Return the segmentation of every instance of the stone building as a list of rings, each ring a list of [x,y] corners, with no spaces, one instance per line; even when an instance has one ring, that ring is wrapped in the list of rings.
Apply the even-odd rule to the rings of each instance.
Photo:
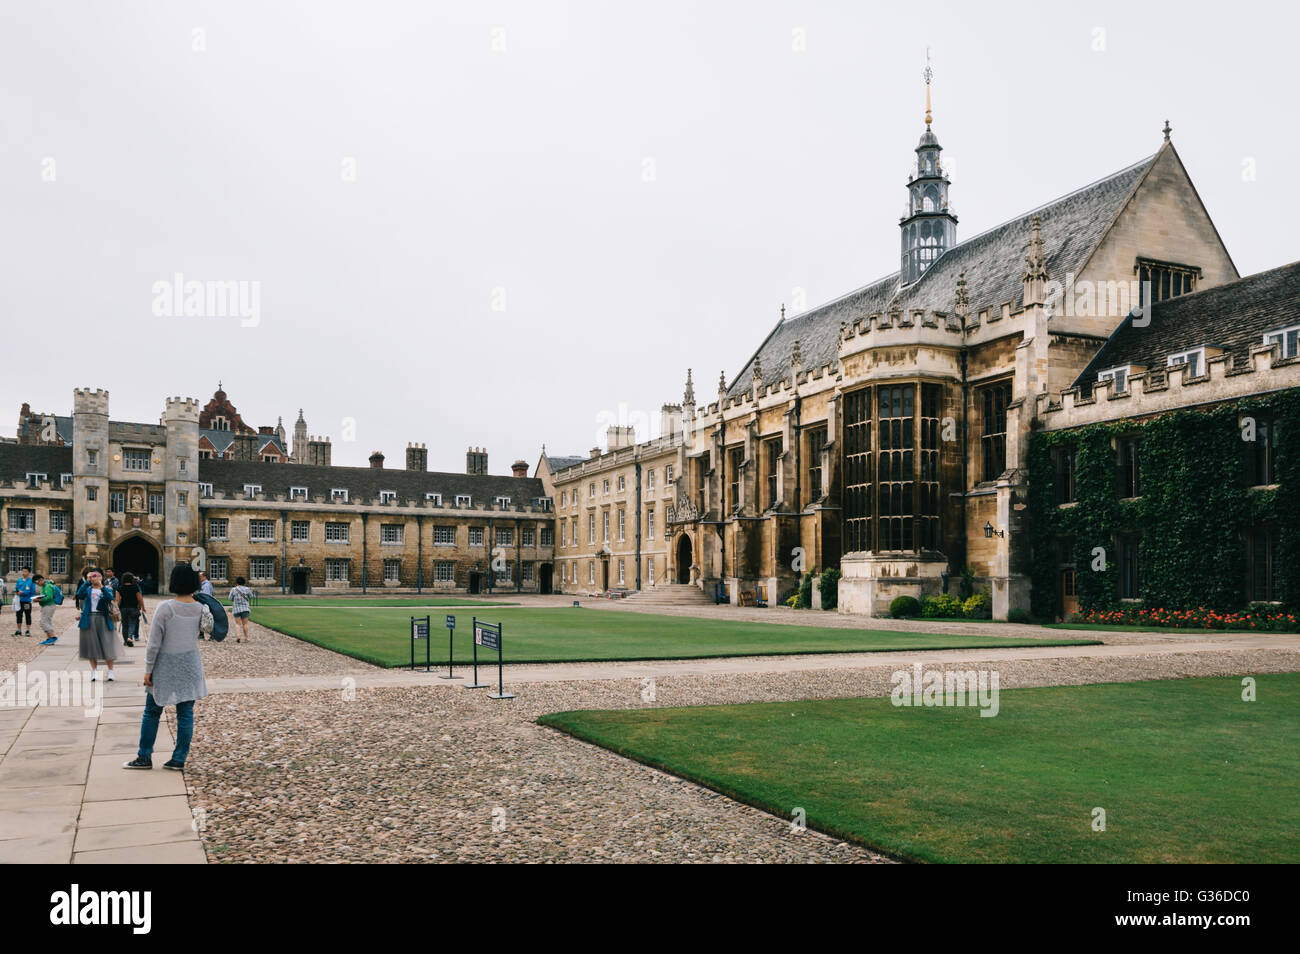
[[[22,442],[0,444],[0,570],[10,579],[23,566],[69,584],[90,564],[164,579],[178,560],[204,562],[217,585],[243,575],[253,586],[290,592],[317,590],[462,591],[550,591],[553,561],[553,510],[539,479],[526,476],[526,465],[517,464],[511,476],[428,472],[424,445],[408,446],[405,470],[386,469],[377,451],[368,468],[292,463],[283,453],[203,457],[204,437],[213,432],[252,435],[262,451],[272,443],[233,416],[222,391],[205,409],[192,399],[170,398],[158,425],[110,420],[108,391],[78,389],[68,427],[49,415],[43,443],[39,427]]]
[[[1128,315],[1140,327],[1151,304],[1238,280],[1239,275],[1171,142],[1167,123],[1157,153],[964,241],[957,241],[957,221],[929,108],[927,112],[900,226],[900,270],[797,316],[783,315],[732,380],[721,379],[715,401],[683,409],[688,437],[667,518],[669,578],[727,582],[733,602],[746,587],[762,583],[775,595],[793,588],[801,571],[840,567],[840,611],[884,615],[894,597],[935,595],[968,565],[992,595],[995,617],[1029,606],[1031,550],[1028,531],[1026,450],[1043,398],[1074,386]]]
[[[557,586],[560,592],[578,594],[640,590],[670,582],[665,510],[672,504],[673,488],[684,445],[681,405],[663,406],[660,437],[637,444],[632,427],[610,426],[607,435],[607,450],[592,449],[589,458],[555,458],[544,453],[535,472],[547,488],[547,495],[555,502]],[[684,582],[689,582],[689,560],[683,563]]]

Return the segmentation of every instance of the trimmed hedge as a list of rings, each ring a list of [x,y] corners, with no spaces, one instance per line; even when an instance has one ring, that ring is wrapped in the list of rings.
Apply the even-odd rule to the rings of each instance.
[[[921,616],[921,604],[915,597],[905,595],[894,598],[890,604],[890,613],[893,618],[915,618]]]

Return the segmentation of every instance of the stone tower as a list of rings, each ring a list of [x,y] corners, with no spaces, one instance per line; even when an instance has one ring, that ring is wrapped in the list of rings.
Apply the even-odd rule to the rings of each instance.
[[[104,390],[74,389],[73,402],[73,538],[69,575],[78,578],[83,567],[107,561],[109,466],[109,392]]]
[[[295,424],[291,456],[292,462],[301,464],[307,463],[307,447],[308,439],[307,426],[301,407],[298,418]]]
[[[942,253],[956,244],[957,217],[950,212],[948,190],[951,183],[943,172],[940,159],[941,147],[931,128],[930,87],[933,72],[927,64],[924,74],[926,86],[926,127],[916,148],[917,162],[907,186],[909,194],[907,215],[900,220],[901,242],[900,284],[905,286],[918,280]]]
[[[488,473],[488,457],[486,449],[470,447],[467,451],[467,464],[466,473],[472,475],[484,475]]]
[[[174,397],[166,400],[164,416],[166,431],[166,455],[163,468],[166,485],[163,560],[161,580],[167,579],[177,562],[193,560],[203,537],[199,530],[198,446],[200,405],[197,400]]]

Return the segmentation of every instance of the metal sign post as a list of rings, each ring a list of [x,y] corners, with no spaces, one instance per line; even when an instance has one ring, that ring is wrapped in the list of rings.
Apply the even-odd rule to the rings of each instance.
[[[473,659],[473,683],[464,685],[466,689],[489,688],[488,684],[483,684],[479,682],[477,671],[477,647],[481,644],[480,629],[483,624],[478,621],[476,617],[472,617],[472,625],[474,637],[472,645]]]
[[[415,645],[417,641],[423,640],[426,648],[426,673],[431,671],[430,640],[429,636],[430,626],[430,617],[426,616],[422,619],[412,616],[410,620],[411,670],[415,670]]]
[[[449,634],[448,674],[438,677],[444,679],[459,679],[464,677],[455,676],[453,671],[454,661],[454,638],[455,616],[448,614],[446,617],[446,624]]]
[[[475,620],[475,643],[489,649],[495,649],[498,654],[498,691],[494,693],[488,693],[488,697],[494,699],[507,699],[514,698],[514,693],[504,693],[503,677],[502,630],[501,623],[494,624],[482,622]]]

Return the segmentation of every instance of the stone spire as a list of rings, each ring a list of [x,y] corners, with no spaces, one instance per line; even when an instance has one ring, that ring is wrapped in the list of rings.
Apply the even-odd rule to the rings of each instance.
[[[927,55],[927,64],[923,73],[926,89],[925,129],[915,150],[917,157],[916,166],[907,183],[908,195],[907,214],[900,220],[901,240],[900,284],[905,286],[918,280],[938,257],[956,244],[957,217],[951,213],[949,201],[949,181],[942,169],[940,155],[942,148],[931,128],[932,119],[930,88],[933,75]]]
[[[692,378],[692,370],[688,368],[688,372],[686,381],[683,404],[694,406],[696,402],[695,397]]]
[[[802,367],[801,343],[799,339],[795,339],[791,359],[791,365],[793,374],[797,375],[800,371]]]
[[[1023,303],[1027,306],[1033,304],[1040,304],[1044,303],[1045,287],[1048,279],[1047,262],[1041,232],[1041,223],[1038,215],[1034,215],[1031,220],[1031,234],[1026,261],[1026,269],[1022,277],[1023,287]]]
[[[963,328],[967,325],[970,312],[969,298],[964,268],[959,274],[954,302],[954,313],[958,318]]]
[[[719,373],[720,375],[718,388],[719,400],[721,401],[725,401],[727,390],[725,375],[725,371]]]

